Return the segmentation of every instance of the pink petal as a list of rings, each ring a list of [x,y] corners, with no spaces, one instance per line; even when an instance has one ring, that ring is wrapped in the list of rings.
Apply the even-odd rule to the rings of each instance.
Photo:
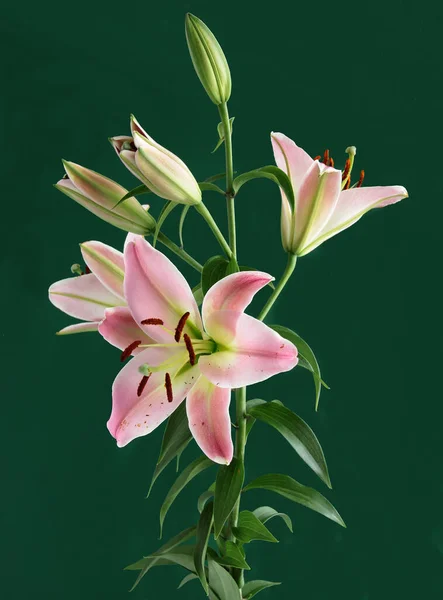
[[[77,323],[66,327],[58,331],[56,335],[67,335],[79,333],[96,331],[98,330],[99,322],[80,322],[82,323]]]
[[[263,323],[248,315],[235,311],[219,311],[214,313],[207,319],[206,328],[209,335],[225,349],[208,356],[201,356],[198,363],[201,371],[216,386],[235,388],[253,384],[267,379],[273,375],[291,370],[298,362],[296,347],[290,342],[282,337]]]
[[[158,318],[163,320],[164,326],[174,332],[179,320],[186,312],[191,313],[183,330],[193,338],[201,338],[202,323],[198,308],[190,287],[183,276],[168,258],[154,248],[141,236],[133,236],[127,240],[124,253],[125,261],[125,296],[134,318],[137,323],[149,318]],[[158,325],[143,325],[144,329],[151,337],[160,342],[164,341],[173,342],[173,336]]]
[[[93,273],[65,279],[52,284],[49,290],[49,299],[55,306],[67,314],[82,320],[91,321],[99,321],[103,318],[105,309],[114,306],[122,305],[122,300],[106,289]]]
[[[65,170],[70,180],[78,191],[98,204],[112,210],[120,199],[127,193],[127,190],[117,183],[110,179],[92,170],[75,163],[68,161],[64,161]],[[121,212],[122,204],[114,210],[118,214]]]
[[[106,341],[120,349],[123,350],[136,340],[140,340],[142,345],[146,345],[154,343],[153,339],[148,336],[137,324],[134,320],[128,307],[117,307],[115,308],[109,308],[105,310],[105,317],[99,325],[98,330]],[[131,353],[134,355],[144,351],[144,348],[137,348]]]
[[[222,388],[215,386],[203,376],[200,376],[197,382],[189,393],[186,402],[186,408],[190,430],[197,443],[206,456],[216,463],[223,464],[229,464],[233,456],[233,445],[231,437],[231,424],[229,410],[231,392],[230,388]]]
[[[314,161],[303,149],[299,147],[289,138],[285,134],[272,132],[271,137],[275,160],[278,167],[288,174],[291,180],[296,195],[308,170],[310,169]]]
[[[304,251],[305,255],[326,240],[352,225],[357,221],[367,212],[373,208],[378,208],[393,204],[409,196],[407,190],[402,186],[377,186],[375,187],[369,187],[355,188],[343,191],[340,195],[334,211],[318,236],[316,237]]]
[[[197,380],[198,370],[197,366],[182,370],[177,374],[180,365],[184,365],[188,359],[188,355],[181,350],[166,348],[151,347],[138,354],[121,370],[113,384],[113,404],[111,416],[107,425],[110,432],[116,439],[119,447],[123,447],[135,438],[146,435],[152,431],[174,412]],[[167,372],[171,375],[173,395],[173,402],[168,402],[165,386],[165,371],[152,373],[140,397],[136,394],[142,375],[139,371],[139,367],[144,364],[152,366],[157,366],[165,361],[176,361],[175,366],[169,364]]]
[[[244,271],[229,275],[212,286],[205,296],[202,307],[202,312],[204,322],[215,310],[232,310],[242,312],[251,302],[256,292],[260,290],[275,278],[266,273],[257,271]]]
[[[295,223],[295,236],[297,248],[301,250],[313,239],[324,226],[332,213],[337,203],[341,188],[341,171],[335,169],[331,167],[327,167],[321,163],[315,161],[301,184],[297,201]]]
[[[124,281],[124,263],[123,254],[110,246],[97,241],[90,241],[81,244],[81,251],[85,262],[89,268],[101,282],[110,291],[124,300],[123,279]]]

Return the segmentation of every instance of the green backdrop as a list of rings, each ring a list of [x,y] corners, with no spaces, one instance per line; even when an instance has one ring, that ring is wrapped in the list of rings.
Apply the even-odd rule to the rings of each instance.
[[[308,374],[297,370],[250,389],[250,396],[282,399],[310,423],[323,443],[334,488],[329,494],[274,431],[258,424],[248,444],[247,478],[274,471],[286,472],[327,494],[349,525],[346,531],[316,514],[267,492],[247,494],[245,508],[266,503],[292,514],[295,530],[292,536],[281,523],[271,523],[280,545],[251,544],[252,577],[285,582],[260,598],[319,600],[441,599],[443,591],[442,570],[443,551],[440,363],[441,196],[441,4],[398,1],[365,3],[197,1],[36,3],[27,0],[4,7],[1,26],[2,110],[1,208],[3,465],[1,591],[6,599],[125,599],[134,576],[121,568],[158,547],[157,510],[174,477],[173,468],[163,474],[149,501],[144,499],[159,448],[161,430],[119,451],[104,426],[110,411],[110,385],[120,366],[118,352],[94,334],[57,339],[55,331],[72,321],[47,302],[47,288],[53,281],[69,276],[70,265],[80,259],[78,242],[95,238],[120,247],[125,235],[97,219],[51,187],[62,174],[61,157],[81,163],[131,186],[133,181],[108,144],[107,137],[128,132],[128,116],[132,111],[155,138],[181,156],[200,180],[223,169],[223,153],[209,154],[216,142],[217,114],[194,74],[184,39],[184,13],[189,10],[203,18],[217,35],[229,59],[235,87],[229,109],[236,118],[234,130],[235,169],[240,172],[272,162],[269,131],[284,131],[315,156],[328,147],[337,161],[350,143],[358,146],[357,168],[366,168],[366,184],[403,184],[411,197],[400,204],[371,214],[300,261],[295,276],[268,320],[287,324],[305,337],[315,350],[332,391],[323,393],[318,414],[314,412],[313,384]],[[279,192],[270,182],[258,181],[243,188],[237,200],[240,262],[280,275],[285,259],[279,240]],[[139,599],[204,597],[194,582],[175,593],[182,574],[178,567],[154,569],[130,597]],[[195,498],[212,479],[208,472],[195,480],[169,512],[165,534],[169,536],[196,521]],[[210,234],[194,213],[185,227],[187,249],[200,260],[217,250]],[[224,200],[208,194],[207,203],[225,228]],[[175,237],[176,223],[173,215],[166,229]],[[197,452],[194,446],[183,458],[188,461]],[[162,201],[152,198],[154,214]],[[182,270],[195,282],[194,273],[186,267]]]

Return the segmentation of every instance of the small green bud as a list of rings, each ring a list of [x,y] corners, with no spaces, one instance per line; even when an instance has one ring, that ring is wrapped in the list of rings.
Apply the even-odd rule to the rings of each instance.
[[[231,79],[229,67],[224,53],[217,40],[205,23],[192,14],[187,13],[185,23],[186,37],[191,58],[196,72],[202,84],[210,98],[216,105],[221,105],[229,100],[231,92]]]

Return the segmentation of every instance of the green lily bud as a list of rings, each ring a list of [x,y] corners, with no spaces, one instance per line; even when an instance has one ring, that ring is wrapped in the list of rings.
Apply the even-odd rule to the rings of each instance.
[[[221,105],[229,100],[231,92],[231,79],[229,67],[225,56],[221,47],[213,34],[207,26],[199,18],[189,13],[186,16],[185,25],[186,37],[189,50],[195,70],[202,84],[210,98],[216,105]]]
[[[142,207],[135,197],[128,198],[124,203],[117,204],[127,193],[126,189],[115,182],[93,171],[71,162],[63,161],[66,175],[54,186],[59,190],[105,221],[125,231],[143,235],[147,235],[154,232],[156,225],[155,219]]]

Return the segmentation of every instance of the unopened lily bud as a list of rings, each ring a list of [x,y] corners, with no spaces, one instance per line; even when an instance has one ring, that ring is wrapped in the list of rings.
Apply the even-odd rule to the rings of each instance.
[[[132,137],[126,136],[118,136],[109,139],[111,143],[122,161],[128,169],[154,193],[160,197],[173,202],[184,204],[198,204],[201,200],[201,191],[196,180],[184,162],[171,152],[153,140],[141,126],[135,118],[131,115],[131,127]]]
[[[153,232],[156,226],[155,220],[140,204],[134,197],[128,198],[122,203],[117,203],[127,194],[127,190],[115,182],[93,171],[71,162],[63,161],[67,177],[63,177],[55,186],[59,190],[105,221],[125,231],[143,235],[147,235]]]
[[[189,13],[186,16],[185,25],[186,37],[191,58],[196,72],[202,84],[210,98],[216,105],[223,104],[229,100],[231,93],[231,77],[229,67],[225,56],[222,49],[214,35],[206,25],[199,18]]]

